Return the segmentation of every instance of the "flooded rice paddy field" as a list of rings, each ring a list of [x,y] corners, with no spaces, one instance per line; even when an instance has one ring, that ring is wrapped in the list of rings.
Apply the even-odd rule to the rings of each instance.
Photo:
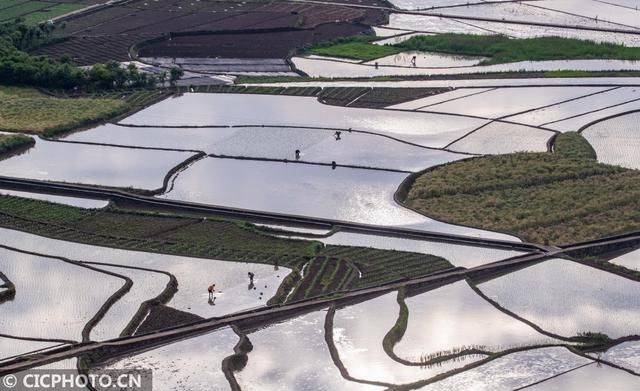
[[[384,63],[379,63],[377,69],[375,65],[376,60],[363,63],[355,63],[347,61],[317,57],[293,57],[292,61],[298,69],[313,77],[337,78],[390,76],[442,75],[468,74],[502,72],[547,72],[568,70],[577,71],[627,71],[640,70],[640,61],[618,60],[568,60],[526,61],[488,65],[469,65],[469,60],[458,56],[447,56],[424,52],[419,55],[422,60],[417,60],[415,66],[401,60],[394,64],[392,58],[384,58]]]
[[[139,150],[91,145],[65,143],[36,139],[36,145],[23,154],[0,161],[0,175],[14,177],[52,181],[77,183],[117,187],[130,187],[151,190],[163,187],[163,180],[167,172],[193,155],[193,153],[165,151]]]
[[[152,378],[154,389],[167,390],[201,391],[215,389],[226,389],[221,386],[227,382],[222,369],[222,363],[225,358],[232,355],[234,346],[238,343],[239,338],[231,328],[224,328],[213,333],[182,341],[120,360],[106,363],[94,369],[93,373],[99,373],[101,369],[114,370],[130,370],[140,368],[153,368]]]
[[[0,304],[2,313],[0,320],[0,334],[19,337],[81,341],[84,327],[97,313],[110,296],[125,285],[123,278],[64,261],[60,259],[8,250],[3,248],[0,252],[0,270],[15,284],[16,294],[14,298]],[[3,235],[3,242],[16,246]],[[21,248],[31,251],[35,251],[33,247],[26,246]]]
[[[258,210],[291,215],[306,216],[359,223],[407,227],[415,229],[508,240],[518,240],[508,235],[448,224],[431,219],[403,207],[394,201],[393,195],[398,185],[407,177],[406,173],[338,167],[334,170],[330,167],[287,163],[229,159],[206,158],[199,161],[174,178],[172,189],[161,197],[177,200],[234,207],[251,210]]]
[[[640,270],[640,250],[636,250],[615,258],[610,261],[610,262],[627,268],[633,270]]]
[[[425,288],[417,286],[290,317],[271,324],[267,319],[256,324],[219,329],[204,335],[155,347],[124,357],[108,358],[95,364],[93,371],[142,367],[154,369],[154,384],[168,390],[230,390],[229,381],[237,382],[242,390],[300,389],[305,390],[379,390],[399,386],[419,390],[509,390],[530,385],[545,390],[583,384],[571,374],[577,371],[600,371],[594,374],[631,391],[639,379],[608,364],[616,365],[632,371],[637,370],[637,299],[639,283],[569,261],[553,259],[479,283],[462,280]],[[60,256],[72,253],[77,260],[111,263],[90,265],[132,279],[132,289],[112,306],[91,332],[91,340],[114,339],[141,303],[157,295],[169,278],[157,271],[171,272],[179,281],[178,291],[167,305],[203,317],[218,316],[254,305],[244,286],[235,292],[231,282],[236,277],[246,283],[246,266],[238,263],[194,259],[111,249],[59,241],[3,229],[0,236],[13,245]],[[107,298],[99,293],[111,294],[123,281],[109,281],[110,276],[83,276],[84,266],[64,263],[67,269],[37,271],[39,287],[15,275],[16,265],[62,262],[54,258],[36,257],[2,250],[0,269],[17,285],[16,299],[0,304],[2,312],[22,305],[21,316],[2,317],[0,333],[45,339],[40,344],[0,337],[4,357],[59,345],[52,339],[69,338],[79,333],[88,314],[93,315]],[[581,330],[606,333],[613,338],[633,338],[600,354],[583,356],[567,349],[580,345],[566,339]],[[213,277],[222,282],[215,308],[205,311],[206,295],[197,290]],[[366,235],[337,233],[324,240],[340,244],[376,244]],[[388,246],[405,249],[433,248],[427,244],[409,243],[406,239]],[[268,268],[261,272],[260,265],[251,265],[260,288]],[[487,261],[515,254],[497,250]],[[468,248],[466,258],[480,257],[480,251]],[[399,324],[406,324],[400,334],[391,331]],[[84,301],[65,299],[67,295],[88,298]],[[65,274],[65,279],[50,279],[59,272]],[[139,267],[147,270],[126,269],[122,266]],[[63,283],[67,294],[58,294]],[[31,277],[37,268],[29,265]],[[463,258],[465,253],[458,249],[458,257]],[[449,244],[440,244],[444,253]],[[268,282],[275,287],[281,280]],[[228,310],[217,312],[218,305]],[[90,295],[80,289],[91,289]]]
[[[638,27],[623,25],[600,18],[596,21],[596,14],[589,17],[576,15],[576,13],[565,13],[536,7],[537,1],[533,1],[526,4],[519,2],[505,2],[501,4],[477,4],[468,7],[464,6],[445,8],[434,10],[435,15],[406,14],[400,13],[392,13],[389,18],[389,23],[383,27],[411,32],[439,33],[482,34],[502,34],[510,37],[521,38],[527,38],[545,36],[555,36],[621,44],[628,46],[640,46],[640,38],[636,34]],[[635,11],[619,12],[618,14],[635,14]],[[529,22],[541,23],[544,25],[526,24]],[[586,0],[590,3],[600,3],[593,0]],[[554,0],[554,3],[563,2]],[[464,18],[455,18],[459,16]]]
[[[640,379],[631,373],[609,366],[614,365],[630,371],[638,370],[637,339],[618,344],[603,353],[583,355],[573,349],[580,344],[552,337],[546,323],[538,330],[528,323],[530,313],[505,311],[476,292],[475,284],[463,280],[434,288],[394,291],[371,298],[290,317],[281,321],[231,329],[223,328],[205,335],[173,343],[122,359],[107,360],[96,368],[118,368],[149,367],[157,371],[158,381],[168,389],[229,389],[229,381],[237,383],[242,390],[276,390],[285,389],[308,390],[379,390],[397,387],[413,390],[508,390],[526,388],[546,390],[599,389],[634,390]],[[569,296],[575,310],[569,316],[578,323],[582,321],[575,313],[598,315],[598,308]],[[385,342],[402,317],[401,303],[407,307],[406,328],[394,343]],[[542,263],[561,275],[565,275],[554,259]],[[537,265],[499,278],[506,278],[523,272],[540,273]],[[229,358],[236,352],[244,358],[236,358],[238,365],[228,366]],[[541,289],[529,298],[535,303],[545,290]],[[607,280],[606,272],[597,271],[597,278]],[[625,289],[619,282],[609,290]],[[193,371],[202,365],[210,370]],[[637,335],[637,322],[632,335]],[[628,306],[633,298],[626,297]],[[608,383],[617,388],[605,388]],[[548,305],[542,297],[541,305]]]
[[[402,340],[394,348],[395,354],[409,361],[417,362],[428,357],[435,357],[437,353],[476,348],[480,350],[494,353],[520,347],[559,343],[560,341],[540,333],[528,325],[504,313],[490,304],[475,292],[466,281],[459,281],[428,292],[408,295],[404,300],[408,310],[408,325]],[[429,333],[424,332],[425,325],[428,325]],[[440,338],[432,338],[435,334]]]
[[[124,120],[67,136],[69,143],[40,140],[32,151],[0,162],[0,174],[112,186],[158,189],[169,170],[199,151],[214,155],[244,156],[250,160],[204,157],[172,177],[165,198],[263,211],[401,227],[493,239],[517,241],[509,235],[441,223],[399,206],[392,196],[409,173],[464,158],[472,154],[499,154],[518,150],[543,151],[553,131],[573,131],[607,112],[625,109],[639,96],[634,87],[548,87],[464,88],[378,110],[334,107],[310,98],[231,94],[189,94],[159,103]],[[519,270],[481,280],[444,281],[440,286],[406,288],[282,319],[223,329],[98,363],[94,369],[152,367],[156,386],[168,390],[228,390],[235,381],[242,390],[382,390],[399,386],[415,390],[607,389],[637,390],[638,359],[639,282],[571,261],[553,259]],[[117,337],[141,311],[141,305],[165,292],[173,275],[179,287],[165,305],[199,319],[217,317],[264,306],[292,270],[271,266],[120,250],[55,240],[0,228],[0,244],[35,253],[29,254],[3,248],[0,252],[0,269],[16,287],[16,297],[0,302],[0,360],[61,344],[61,340],[109,340]],[[343,232],[269,225],[296,234],[324,235],[321,243],[418,252],[443,257],[455,266],[472,268],[524,254],[516,251]],[[634,142],[636,115],[628,114],[595,124],[585,130],[601,161],[628,166],[628,160],[609,158],[618,144],[622,150]],[[605,352],[581,354],[574,336],[601,333],[618,340]],[[48,166],[45,156],[71,156],[77,152],[87,165]],[[610,261],[630,269],[640,269],[637,250]],[[104,207],[103,202],[48,199],[89,208]],[[295,149],[300,149],[301,161],[326,164],[336,160],[338,167],[295,163]],[[108,300],[129,281],[133,285],[111,304]],[[213,304],[204,288],[215,282],[217,290]],[[255,289],[248,287],[247,272],[255,273]],[[75,359],[53,364],[75,368]],[[342,129],[340,141],[334,138],[335,129]],[[343,164],[385,169],[350,168]],[[39,338],[34,342],[10,337]],[[372,133],[348,132],[349,128]],[[94,326],[87,326],[100,313]]]
[[[505,310],[517,314],[550,333],[565,337],[577,336],[586,333],[601,333],[613,338],[638,334],[638,314],[640,310],[640,302],[637,298],[640,293],[640,283],[578,263],[559,259],[553,259],[534,266],[478,284],[481,292]],[[535,290],[536,295],[530,295]]]
[[[633,372],[636,374],[640,374],[640,342],[636,341],[631,341],[622,343],[610,349],[603,353],[591,353],[590,356],[601,359],[625,369]]]
[[[632,113],[630,114],[622,115],[596,123],[586,128],[582,131],[582,135],[588,140],[595,150],[599,161],[609,164],[617,165],[634,169],[640,169],[640,157],[637,152],[640,148],[640,113]]]
[[[56,240],[11,230],[1,229],[0,243],[60,257],[70,257],[77,261],[107,263],[113,266],[89,265],[94,267],[128,277],[133,281],[134,287],[115,305],[106,312],[104,326],[99,323],[91,336],[97,338],[115,338],[121,333],[142,302],[155,298],[165,287],[170,274],[178,280],[178,290],[165,305],[206,318],[223,315],[265,305],[267,300],[273,296],[283,279],[290,273],[289,269],[282,267],[275,271],[273,266],[184,257],[114,249]],[[14,271],[38,271],[40,276],[49,269],[57,271],[52,276],[70,269],[69,276],[95,274],[94,278],[82,277],[74,291],[68,293],[70,302],[74,294],[81,295],[84,289],[98,298],[85,304],[95,313],[106,299],[125,283],[123,279],[101,274],[75,265],[52,263],[61,261],[41,262],[33,266],[26,262],[17,263],[6,257],[0,261],[7,264],[0,269],[16,286],[16,290],[24,292],[16,296],[13,306],[18,306],[17,311],[30,304],[29,300],[42,303],[52,299],[46,292],[55,292],[64,287],[65,275],[61,273],[59,279],[48,278],[48,285],[41,284],[39,280],[30,278],[28,272],[20,277],[29,280],[23,284],[40,285],[39,289],[20,288],[19,281],[12,279]],[[209,304],[206,287],[215,282],[217,288],[215,304]],[[67,308],[68,302],[59,304],[65,311],[60,310],[60,314],[83,310],[80,304]],[[46,305],[40,305],[34,317],[41,316],[45,319],[51,316]],[[251,270],[255,275],[255,289],[248,290],[247,274]],[[14,328],[14,320],[2,318],[0,325],[4,321]],[[42,321],[33,325],[36,330],[42,325]],[[147,269],[149,270],[133,270],[126,267]],[[28,257],[19,253],[13,257]],[[92,297],[85,294],[88,300]],[[90,289],[92,285],[97,289]]]

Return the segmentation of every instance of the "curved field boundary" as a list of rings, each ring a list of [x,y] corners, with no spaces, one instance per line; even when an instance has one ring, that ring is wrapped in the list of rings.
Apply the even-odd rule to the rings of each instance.
[[[132,335],[142,322],[146,316],[151,306],[159,304],[165,304],[170,301],[178,290],[178,280],[174,275],[166,271],[147,268],[134,266],[128,266],[117,264],[98,262],[80,262],[86,265],[107,266],[118,268],[135,270],[162,274],[168,277],[169,281],[161,293],[157,296],[143,302],[134,316],[125,328],[120,334],[120,337],[123,337]]]
[[[127,277],[108,271],[103,270],[65,257],[55,256],[24,250],[2,244],[0,244],[0,248],[19,253],[45,258],[53,259],[91,270],[100,273],[108,275],[124,280],[125,284],[108,298],[106,302],[101,306],[97,312],[85,325],[81,333],[83,342],[89,341],[89,336],[91,331],[104,316],[111,307],[128,292],[133,284],[132,280]]]
[[[267,323],[272,322],[274,318],[286,318],[311,311],[326,307],[332,303],[342,304],[389,292],[408,285],[421,285],[439,283],[453,279],[457,279],[470,273],[495,271],[507,267],[532,263],[544,258],[547,254],[534,254],[527,257],[516,258],[480,266],[469,270],[459,268],[434,274],[420,278],[408,279],[378,287],[361,289],[345,293],[338,297],[334,294],[324,298],[316,298],[299,301],[295,303],[258,308],[217,318],[213,318],[186,325],[171,328],[139,336],[119,338],[110,341],[85,343],[58,349],[39,356],[25,356],[0,366],[0,375],[16,372],[72,357],[105,351],[111,359],[114,355],[125,356],[142,348],[146,349],[151,345],[166,344],[172,341],[206,333],[218,328],[241,322],[260,322]]]
[[[640,98],[636,98],[631,100],[616,104],[596,109],[590,111],[575,115],[564,118],[546,123],[542,124],[541,126],[549,125],[554,123],[561,122],[567,120],[584,116],[590,114],[599,112],[608,109],[625,105],[631,103],[635,102],[640,101]]]
[[[497,353],[491,353],[488,357],[468,364],[459,368],[455,369],[421,380],[414,382],[402,384],[395,384],[354,378],[349,373],[343,362],[341,360],[333,339],[333,327],[335,312],[336,310],[335,305],[329,308],[325,322],[325,340],[332,359],[336,367],[340,372],[343,378],[349,381],[376,386],[380,386],[395,390],[415,390],[445,379],[468,370],[479,367],[497,359],[515,353],[543,348],[556,347],[567,347],[567,345],[561,344],[545,344],[533,346],[511,348]],[[414,365],[413,363],[406,364],[402,364],[410,366],[424,366],[429,364]],[[452,360],[452,357],[447,358]]]
[[[249,359],[248,355],[253,350],[253,346],[248,336],[244,333],[235,325],[231,327],[239,338],[238,342],[234,347],[234,354],[227,357],[222,361],[222,370],[227,380],[232,391],[242,391],[242,390],[236,378],[234,373],[243,369]]]
[[[248,322],[269,323],[278,318],[286,319],[300,314],[327,307],[332,304],[343,305],[358,300],[362,300],[398,289],[402,287],[419,286],[424,287],[433,284],[441,284],[448,281],[453,281],[470,276],[485,275],[500,272],[505,269],[516,267],[525,267],[550,257],[558,256],[572,249],[569,247],[565,249],[555,249],[545,253],[532,254],[479,266],[469,269],[460,269],[438,273],[433,275],[396,282],[373,288],[367,288],[345,293],[340,297],[332,296],[325,298],[315,298],[301,301],[297,303],[264,307],[228,315],[223,317],[208,319],[188,325],[175,327],[139,336],[122,338],[96,343],[86,343],[57,349],[42,355],[21,357],[6,363],[0,366],[0,376],[62,360],[67,358],[106,351],[112,356],[117,354],[124,356],[141,349],[145,349],[152,345],[166,344],[172,341],[203,334],[222,327],[240,322]],[[599,243],[593,243],[592,246],[604,245],[608,242],[604,241]],[[636,238],[626,240],[640,240],[640,234],[636,234]],[[504,356],[512,351],[500,353]],[[439,380],[435,378],[430,381]]]
[[[408,205],[405,201],[407,198],[410,190],[413,186],[416,180],[421,176],[436,169],[439,169],[458,162],[460,161],[454,161],[431,167],[411,174],[402,181],[393,195],[393,199],[399,206],[426,217],[433,220],[448,224],[452,223],[438,219],[428,215],[421,211]],[[524,243],[526,243],[524,240],[513,233],[496,231],[489,231],[516,237]],[[459,223],[455,226],[477,229],[476,227]],[[548,246],[544,246],[536,244],[534,245],[541,249],[544,251],[548,250]],[[471,158],[479,158],[483,156],[476,156]]]
[[[7,276],[0,271],[0,282],[3,284],[0,284],[0,288],[4,288],[0,293],[0,304],[6,301],[12,300],[15,297],[16,291],[15,285],[9,280]]]
[[[635,109],[629,111],[612,115],[598,119],[587,124],[582,126],[582,127],[576,132],[581,133],[589,128],[594,125],[608,120],[623,116],[640,112],[640,109]]]
[[[58,195],[69,195],[84,198],[110,200],[124,206],[145,210],[211,215],[216,215],[248,220],[286,225],[290,224],[297,225],[325,227],[329,225],[351,232],[383,235],[417,239],[435,240],[449,243],[524,251],[546,251],[545,247],[534,244],[503,240],[487,239],[405,228],[380,226],[348,222],[344,221],[274,213],[219,206],[156,198],[142,195],[132,194],[121,190],[102,188],[85,185],[71,184],[6,177],[0,176],[0,188]]]

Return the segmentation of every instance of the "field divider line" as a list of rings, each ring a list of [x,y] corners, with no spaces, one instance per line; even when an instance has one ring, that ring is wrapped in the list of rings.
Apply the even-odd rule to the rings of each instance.
[[[596,363],[595,361],[591,361],[593,362],[586,363],[579,366],[563,372],[554,375],[543,379],[533,383],[514,389],[514,391],[518,391],[523,390],[556,378],[562,376],[566,374],[583,368],[591,365],[595,365]]]
[[[438,102],[419,107],[413,110],[414,111],[420,111],[425,108],[430,107],[463,99],[473,96],[474,96],[486,93],[500,89],[497,87],[493,88],[492,88],[477,92],[471,93],[470,94],[459,97],[453,98]],[[455,91],[464,88],[456,88],[450,91]],[[475,89],[477,87],[471,87],[471,89]],[[437,97],[437,94],[432,96]]]
[[[640,101],[640,98],[635,98],[635,99],[608,106],[586,112],[568,117],[557,120],[542,124],[539,126],[544,126],[564,121],[576,118],[595,113],[609,109]]]
[[[585,95],[575,97],[554,103],[518,112],[500,117],[497,119],[504,119],[512,117],[547,108],[575,101],[589,97],[610,92],[619,89],[623,87],[618,86],[616,87],[610,88]]]
[[[327,163],[298,160],[293,160],[273,158],[239,156],[215,154],[208,154],[207,156],[211,158],[224,159],[239,160],[254,161],[273,162],[310,165],[313,166],[318,166],[333,167],[333,163]],[[335,167],[340,167],[345,168],[367,170],[380,171],[411,174],[413,171],[405,170],[388,168],[354,165],[336,164]]]
[[[339,131],[349,133],[349,132],[372,135],[386,138],[401,143],[425,149],[450,152],[443,148],[427,146],[409,141],[385,134],[377,132],[364,130],[359,130],[351,128],[321,127],[297,125],[253,125],[249,124],[233,125],[161,125],[157,126],[153,125],[122,124],[118,123],[117,126],[136,128],[158,128],[175,129],[184,128],[193,129],[216,128],[276,128],[295,129],[320,130]],[[414,112],[410,110],[388,109],[379,109],[384,110],[408,112]],[[458,154],[471,156],[475,156],[478,154],[473,154],[461,152],[451,152]],[[509,122],[507,121],[498,121],[501,122]]]
[[[119,144],[87,141],[69,140],[48,137],[42,135],[38,135],[39,138],[45,141],[52,142],[72,144],[88,145],[97,146],[128,149],[149,150],[172,152],[179,152],[194,153],[196,154],[201,153],[205,153],[204,151],[192,149],[180,149],[176,148],[156,147],[142,146]]]
[[[635,30],[639,30],[637,26],[628,25],[610,20],[604,19],[600,19],[587,16],[566,11],[559,10],[551,8],[528,3],[520,3],[523,5],[535,8],[543,9],[544,10],[567,15],[588,19],[597,22],[603,22],[623,27],[630,28]]]
[[[70,264],[76,266],[84,268],[100,273],[124,280],[125,282],[122,287],[121,287],[109,297],[105,303],[99,308],[97,312],[85,325],[82,331],[82,342],[88,342],[90,333],[92,330],[105,315],[111,307],[127,293],[128,293],[133,285],[133,281],[128,277],[92,266],[84,264],[80,261],[73,260],[65,257],[45,254],[17,248],[3,244],[0,244],[0,248],[11,251],[33,256],[52,259]]]
[[[134,315],[122,331],[119,336],[122,337],[133,335],[134,331],[138,329],[144,319],[150,310],[150,307],[156,304],[166,304],[172,299],[177,292],[179,283],[175,275],[166,271],[135,266],[124,265],[100,262],[81,262],[85,264],[100,266],[105,266],[142,271],[161,274],[167,276],[169,280],[164,289],[157,296],[142,302]]]
[[[454,19],[471,20],[520,25],[543,27],[549,27],[563,29],[589,31],[617,33],[633,35],[640,35],[640,30],[634,27],[634,30],[619,29],[613,28],[605,28],[577,25],[566,25],[554,23],[550,23],[531,21],[523,21],[475,16],[461,15],[422,11],[406,10],[391,7],[356,4],[348,4],[330,1],[308,0],[296,0],[300,3],[336,5],[346,6],[354,8],[366,8],[371,9],[384,10],[392,13],[423,16],[437,18]]]
[[[596,120],[582,126],[577,132],[578,133],[582,133],[589,128],[594,125],[605,121],[620,117],[627,115],[634,114],[640,112],[640,108],[616,114],[615,114],[605,117]]]
[[[359,289],[347,292],[341,296],[325,298],[319,297],[302,300],[294,303],[260,308],[226,315],[222,317],[206,319],[192,324],[173,327],[139,336],[120,338],[102,342],[84,343],[51,351],[44,355],[28,356],[0,365],[0,376],[20,371],[77,356],[90,353],[103,348],[123,348],[135,346],[140,350],[140,344],[147,343],[146,348],[150,345],[166,344],[173,341],[204,334],[219,328],[242,321],[256,319],[273,318],[281,316],[289,317],[296,314],[305,313],[335,304],[358,300],[392,291],[405,286],[422,286],[428,284],[441,283],[446,280],[463,278],[476,274],[490,274],[507,268],[524,267],[561,254],[574,248],[568,247],[564,249],[551,249],[546,252],[534,253],[477,266],[469,269],[459,268],[448,269],[425,276],[414,278],[408,278],[376,287]],[[603,245],[608,242],[593,242],[592,247]]]

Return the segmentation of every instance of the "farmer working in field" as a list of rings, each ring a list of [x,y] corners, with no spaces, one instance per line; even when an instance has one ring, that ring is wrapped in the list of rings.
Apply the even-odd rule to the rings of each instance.
[[[213,298],[213,297],[215,290],[215,282],[208,287],[209,299]]]

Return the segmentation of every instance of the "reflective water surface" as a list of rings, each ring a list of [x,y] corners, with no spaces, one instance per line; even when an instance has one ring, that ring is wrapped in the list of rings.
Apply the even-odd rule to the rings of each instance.
[[[640,302],[637,298],[640,293],[640,283],[578,263],[559,259],[552,259],[483,283],[479,285],[480,290],[503,307],[532,322],[548,332],[567,337],[573,336],[586,332],[597,332],[606,334],[612,338],[638,334],[638,315],[640,311]]]

